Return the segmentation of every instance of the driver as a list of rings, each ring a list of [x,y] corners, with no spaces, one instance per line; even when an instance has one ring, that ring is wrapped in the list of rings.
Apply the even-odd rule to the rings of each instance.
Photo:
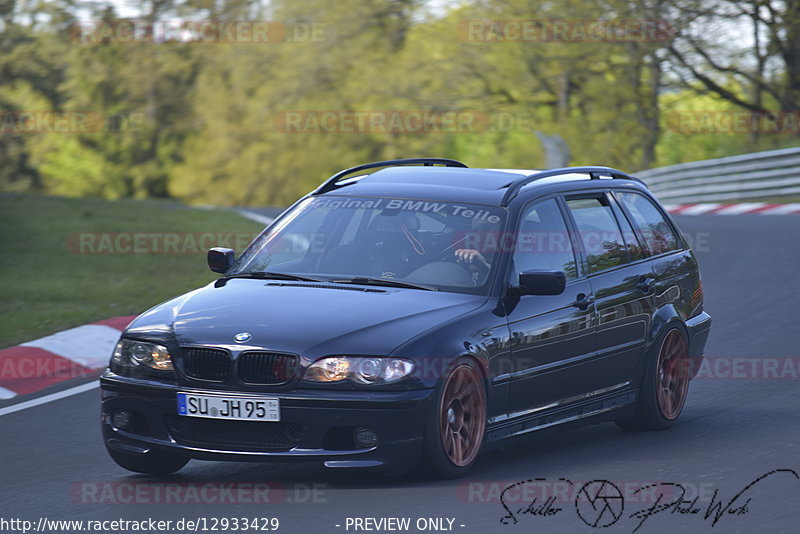
[[[491,268],[491,264],[486,259],[481,252],[475,249],[457,249],[455,252],[456,261],[459,263],[465,264],[471,269],[478,267],[488,270]]]
[[[463,264],[471,271],[476,272],[482,270],[489,271],[492,265],[487,261],[486,256],[490,256],[495,251],[487,249],[495,245],[490,245],[490,241],[495,242],[497,241],[486,238],[488,233],[493,231],[497,228],[495,223],[488,222],[484,219],[472,219],[471,225],[472,229],[471,233],[478,239],[464,239],[471,245],[474,241],[478,248],[460,248],[455,250],[454,254],[457,262]]]

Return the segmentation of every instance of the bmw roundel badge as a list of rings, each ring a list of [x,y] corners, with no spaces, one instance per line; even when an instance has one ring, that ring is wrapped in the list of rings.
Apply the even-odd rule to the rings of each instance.
[[[252,335],[248,332],[241,332],[233,336],[234,341],[238,343],[243,343],[249,341],[252,337]]]

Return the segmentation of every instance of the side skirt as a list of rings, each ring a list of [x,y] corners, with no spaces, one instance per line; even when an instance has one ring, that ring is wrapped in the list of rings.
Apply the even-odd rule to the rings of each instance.
[[[592,398],[548,410],[543,410],[530,415],[522,416],[487,426],[485,444],[488,444],[516,436],[562,424],[602,414],[635,404],[638,396],[638,390],[631,390],[623,392],[594,396]]]

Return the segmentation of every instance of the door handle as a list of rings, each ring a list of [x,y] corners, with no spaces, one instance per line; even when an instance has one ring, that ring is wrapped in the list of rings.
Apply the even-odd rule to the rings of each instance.
[[[650,293],[653,289],[655,282],[654,278],[646,275],[641,275],[636,287],[642,292],[646,294]]]
[[[579,293],[576,299],[571,305],[578,308],[585,311],[588,307],[594,303],[594,296],[591,294],[585,295],[587,294]]]

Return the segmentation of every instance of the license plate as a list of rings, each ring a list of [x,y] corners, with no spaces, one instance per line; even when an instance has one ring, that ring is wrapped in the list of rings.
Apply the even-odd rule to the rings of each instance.
[[[271,398],[236,396],[199,395],[181,392],[177,394],[178,406],[178,414],[183,416],[235,420],[280,421],[279,400]]]

